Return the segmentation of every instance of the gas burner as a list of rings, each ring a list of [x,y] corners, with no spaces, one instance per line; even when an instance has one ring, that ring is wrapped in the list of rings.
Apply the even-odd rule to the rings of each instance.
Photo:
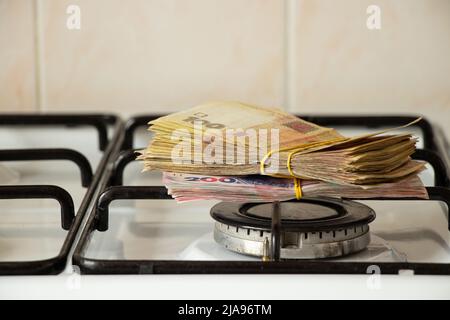
[[[214,240],[229,250],[252,256],[258,256],[268,260],[272,239],[272,219],[275,210],[278,210],[281,225],[280,230],[280,259],[311,259],[337,257],[360,251],[366,248],[370,241],[369,225],[375,218],[374,210],[363,204],[353,201],[322,197],[316,198],[307,198],[279,203],[277,209],[273,203],[232,203],[222,202],[214,206],[211,210],[211,215],[216,221],[214,233]]]

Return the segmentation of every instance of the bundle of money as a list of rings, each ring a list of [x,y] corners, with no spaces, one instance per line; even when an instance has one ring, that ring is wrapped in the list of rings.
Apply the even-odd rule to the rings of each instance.
[[[179,202],[199,200],[219,200],[231,202],[267,202],[291,200],[296,198],[294,180],[286,178],[276,178],[258,175],[252,176],[208,176],[179,173],[163,172],[163,182],[166,186],[169,194]],[[324,196],[359,199],[412,197],[416,198],[427,199],[428,195],[419,177],[415,175],[396,182],[375,185],[367,188],[355,185],[341,185],[315,180],[305,180],[301,182],[301,189],[303,196],[308,197]]]
[[[142,151],[139,159],[144,161],[144,170],[156,170],[200,175],[223,176],[245,176],[258,174],[282,178],[297,178],[304,180],[315,180],[349,186],[356,185],[367,186],[397,182],[414,175],[424,169],[424,163],[411,160],[410,155],[414,153],[416,140],[409,134],[389,134],[385,131],[348,138],[343,136],[333,129],[319,126],[274,108],[266,108],[235,102],[211,102],[187,110],[169,115],[150,122],[150,130],[154,135],[147,149]]]

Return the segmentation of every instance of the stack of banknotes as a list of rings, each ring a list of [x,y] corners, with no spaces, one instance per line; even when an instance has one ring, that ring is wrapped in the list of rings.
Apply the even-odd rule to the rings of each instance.
[[[319,126],[275,108],[266,108],[235,102],[211,102],[180,112],[159,118],[150,122],[151,142],[138,158],[144,162],[144,170],[159,170],[164,172],[163,181],[172,196],[179,201],[210,199],[233,201],[252,201],[263,202],[314,196],[348,197],[352,198],[401,197],[427,198],[426,189],[417,175],[424,169],[424,162],[412,160],[410,156],[415,152],[416,139],[410,134],[391,134],[389,130],[352,137],[345,137],[333,129]]]

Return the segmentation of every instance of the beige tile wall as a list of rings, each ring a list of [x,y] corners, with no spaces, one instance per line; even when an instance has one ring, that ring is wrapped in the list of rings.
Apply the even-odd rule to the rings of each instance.
[[[127,113],[158,111],[167,112],[197,104],[203,100],[230,99],[249,101],[270,105],[282,105],[283,93],[283,1],[262,0],[195,0],[191,1],[169,0],[133,1],[113,0],[96,1],[88,0],[78,1],[44,0],[41,5],[44,37],[43,71],[44,75],[44,110],[58,110],[62,109],[116,111]],[[79,4],[82,14],[82,25],[80,31],[71,31],[65,28],[67,4]]]
[[[301,1],[295,9],[295,44],[291,52],[295,60],[292,90],[290,98],[293,110],[326,113],[332,112],[373,113],[385,112],[396,113],[423,113],[440,122],[450,124],[450,0],[344,0],[338,1],[316,0],[314,1]],[[382,14],[381,19],[381,30],[367,30],[365,8],[374,3],[380,6]]]
[[[34,110],[36,99],[35,70],[34,29],[33,2],[30,0],[0,0],[0,111],[14,112]]]
[[[0,40],[3,45],[0,51],[0,110],[85,111],[109,111],[127,114],[150,112],[170,112],[211,99],[235,99],[266,105],[281,105],[294,112],[335,113],[341,112],[364,113],[422,113],[450,128],[450,1],[444,0],[147,0],[0,0]],[[378,4],[382,11],[382,29],[374,32],[366,28],[366,9],[369,4]],[[68,4],[78,4],[81,9],[81,30],[67,30],[66,25]],[[34,31],[39,35],[38,45],[34,46]]]

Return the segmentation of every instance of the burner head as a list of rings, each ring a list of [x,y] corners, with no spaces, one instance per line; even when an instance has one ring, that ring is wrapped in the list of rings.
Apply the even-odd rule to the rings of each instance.
[[[326,219],[339,216],[339,212],[333,208],[325,206],[321,204],[308,202],[282,202],[280,205],[280,209],[281,219],[284,221],[306,221]],[[262,219],[271,219],[273,211],[273,204],[269,203],[264,203],[251,206],[243,210],[243,214],[252,217]]]
[[[281,259],[306,259],[335,257],[344,255],[364,249],[370,241],[369,228],[368,224],[375,219],[375,212],[369,207],[357,202],[332,198],[304,198],[280,203],[281,233]],[[273,209],[273,203],[231,203],[223,202],[214,206],[211,210],[211,215],[216,221],[214,236],[215,240],[230,250],[245,254],[264,257],[269,250],[271,235],[271,220]]]

